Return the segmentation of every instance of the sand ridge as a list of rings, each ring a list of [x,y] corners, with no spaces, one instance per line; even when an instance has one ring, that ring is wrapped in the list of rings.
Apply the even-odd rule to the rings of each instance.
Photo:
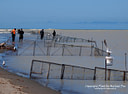
[[[30,79],[18,76],[15,74],[9,72],[1,68],[0,69],[0,94],[60,94],[60,93],[54,90],[52,90],[49,88],[42,86],[36,82]]]

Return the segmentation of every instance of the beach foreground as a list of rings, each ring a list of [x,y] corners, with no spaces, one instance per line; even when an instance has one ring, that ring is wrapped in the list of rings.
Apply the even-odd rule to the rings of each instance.
[[[5,70],[1,68],[0,69],[0,94],[59,94],[59,92],[52,90],[46,87],[41,86],[41,85],[34,81],[27,78],[22,77],[18,76],[15,74],[8,72]]]

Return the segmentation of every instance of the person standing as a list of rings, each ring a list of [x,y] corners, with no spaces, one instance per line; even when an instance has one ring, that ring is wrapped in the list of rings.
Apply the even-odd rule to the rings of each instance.
[[[24,32],[22,28],[21,29],[20,31],[19,29],[19,42],[22,42],[23,40],[23,36]]]
[[[56,35],[56,31],[54,30],[52,34],[53,34],[53,39],[54,39]]]
[[[44,30],[43,28],[40,32],[41,38],[40,36],[41,40],[42,40],[44,36]]]
[[[12,37],[12,42],[14,45],[15,41],[15,37],[16,33],[16,28],[15,28],[11,31]]]

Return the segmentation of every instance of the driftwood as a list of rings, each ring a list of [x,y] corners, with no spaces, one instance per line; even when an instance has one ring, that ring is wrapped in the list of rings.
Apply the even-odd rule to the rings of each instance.
[[[13,48],[16,46],[12,45],[9,45],[4,42],[2,43],[0,43],[0,49],[4,49],[16,51],[14,50],[17,50]]]
[[[0,49],[4,49],[5,48],[5,44],[7,43],[3,42],[5,43],[0,43]]]

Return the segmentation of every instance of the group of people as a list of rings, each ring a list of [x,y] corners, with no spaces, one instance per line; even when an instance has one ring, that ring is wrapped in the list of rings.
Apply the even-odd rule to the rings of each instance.
[[[43,28],[40,32],[40,39],[42,40],[44,36],[44,30]],[[54,30],[52,34],[53,35],[53,39],[54,39],[56,35],[56,31]]]
[[[23,36],[24,32],[22,28],[20,29],[18,29],[19,38],[19,42],[22,42],[23,40]],[[11,31],[12,37],[12,43],[15,44],[15,40],[16,32],[16,28],[15,28]]]
[[[23,40],[23,38],[24,32],[22,28],[20,29],[18,29],[19,38],[19,42],[22,42]],[[12,42],[14,45],[15,41],[16,31],[16,28],[15,28],[11,31],[12,37]],[[40,32],[40,39],[42,40],[44,36],[44,30],[43,28]],[[56,35],[56,31],[54,30],[52,34],[53,35],[53,39],[54,39]]]
[[[18,29],[19,38],[19,42],[22,42],[23,40],[23,36],[24,32],[22,28],[20,29]]]

